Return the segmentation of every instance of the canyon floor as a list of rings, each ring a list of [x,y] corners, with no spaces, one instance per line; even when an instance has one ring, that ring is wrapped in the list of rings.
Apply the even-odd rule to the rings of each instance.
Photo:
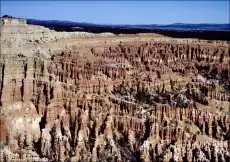
[[[196,162],[230,162],[229,148],[230,142],[230,136],[229,103],[230,99],[229,60],[230,51],[229,42],[223,41],[172,38],[157,34],[123,34],[115,35],[111,33],[94,34],[83,32],[57,32],[41,26],[29,25],[3,25],[1,29],[0,82],[0,161],[13,162],[23,162],[27,161],[46,162],[50,161],[55,162],[106,162]]]

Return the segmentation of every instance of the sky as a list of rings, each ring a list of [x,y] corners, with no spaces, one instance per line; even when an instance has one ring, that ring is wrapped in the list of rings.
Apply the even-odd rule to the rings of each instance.
[[[84,22],[102,24],[161,24],[184,23],[229,23],[229,1],[197,1],[193,0],[167,1],[106,1],[58,1],[46,1],[1,1],[1,16],[7,14],[16,17],[37,19],[46,20],[63,20],[79,22]]]

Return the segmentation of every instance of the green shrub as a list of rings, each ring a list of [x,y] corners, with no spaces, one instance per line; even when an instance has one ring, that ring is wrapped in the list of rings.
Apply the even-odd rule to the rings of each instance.
[[[4,141],[0,141],[0,149],[3,149],[6,144]]]

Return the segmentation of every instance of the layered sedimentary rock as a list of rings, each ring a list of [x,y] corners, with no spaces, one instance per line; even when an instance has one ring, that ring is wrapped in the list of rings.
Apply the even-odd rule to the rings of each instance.
[[[38,44],[40,49],[31,54],[1,53],[1,87],[0,91],[1,115],[1,129],[5,131],[1,135],[1,160],[10,161],[78,161],[183,161],[211,161],[226,162],[230,160],[228,144],[230,139],[229,100],[229,71],[228,67],[230,50],[229,43],[223,41],[210,43],[206,41],[174,39],[165,37],[159,38],[145,36],[145,40],[138,41],[140,36],[112,36],[112,39],[123,40],[112,42],[110,38],[97,37],[82,41],[77,39],[71,41],[71,45],[64,45],[71,40],[50,42]],[[26,44],[21,51],[26,51]]]

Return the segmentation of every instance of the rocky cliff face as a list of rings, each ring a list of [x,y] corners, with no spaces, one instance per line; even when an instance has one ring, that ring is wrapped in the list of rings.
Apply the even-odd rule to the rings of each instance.
[[[178,162],[185,161],[205,161],[226,162],[230,160],[228,144],[230,139],[229,100],[229,68],[228,70],[230,48],[227,42],[212,42],[193,40],[177,40],[163,37],[162,39],[155,39],[143,41],[129,41],[117,43],[100,43],[78,44],[78,40],[71,45],[62,48],[46,47],[45,58],[43,51],[36,51],[32,55],[9,53],[1,53],[0,101],[1,107],[1,161],[74,161],[161,161],[165,162],[174,161]],[[46,42],[38,45],[43,47]],[[118,36],[124,38],[128,36]],[[108,39],[103,37],[103,41]],[[97,37],[92,39],[97,41]]]

